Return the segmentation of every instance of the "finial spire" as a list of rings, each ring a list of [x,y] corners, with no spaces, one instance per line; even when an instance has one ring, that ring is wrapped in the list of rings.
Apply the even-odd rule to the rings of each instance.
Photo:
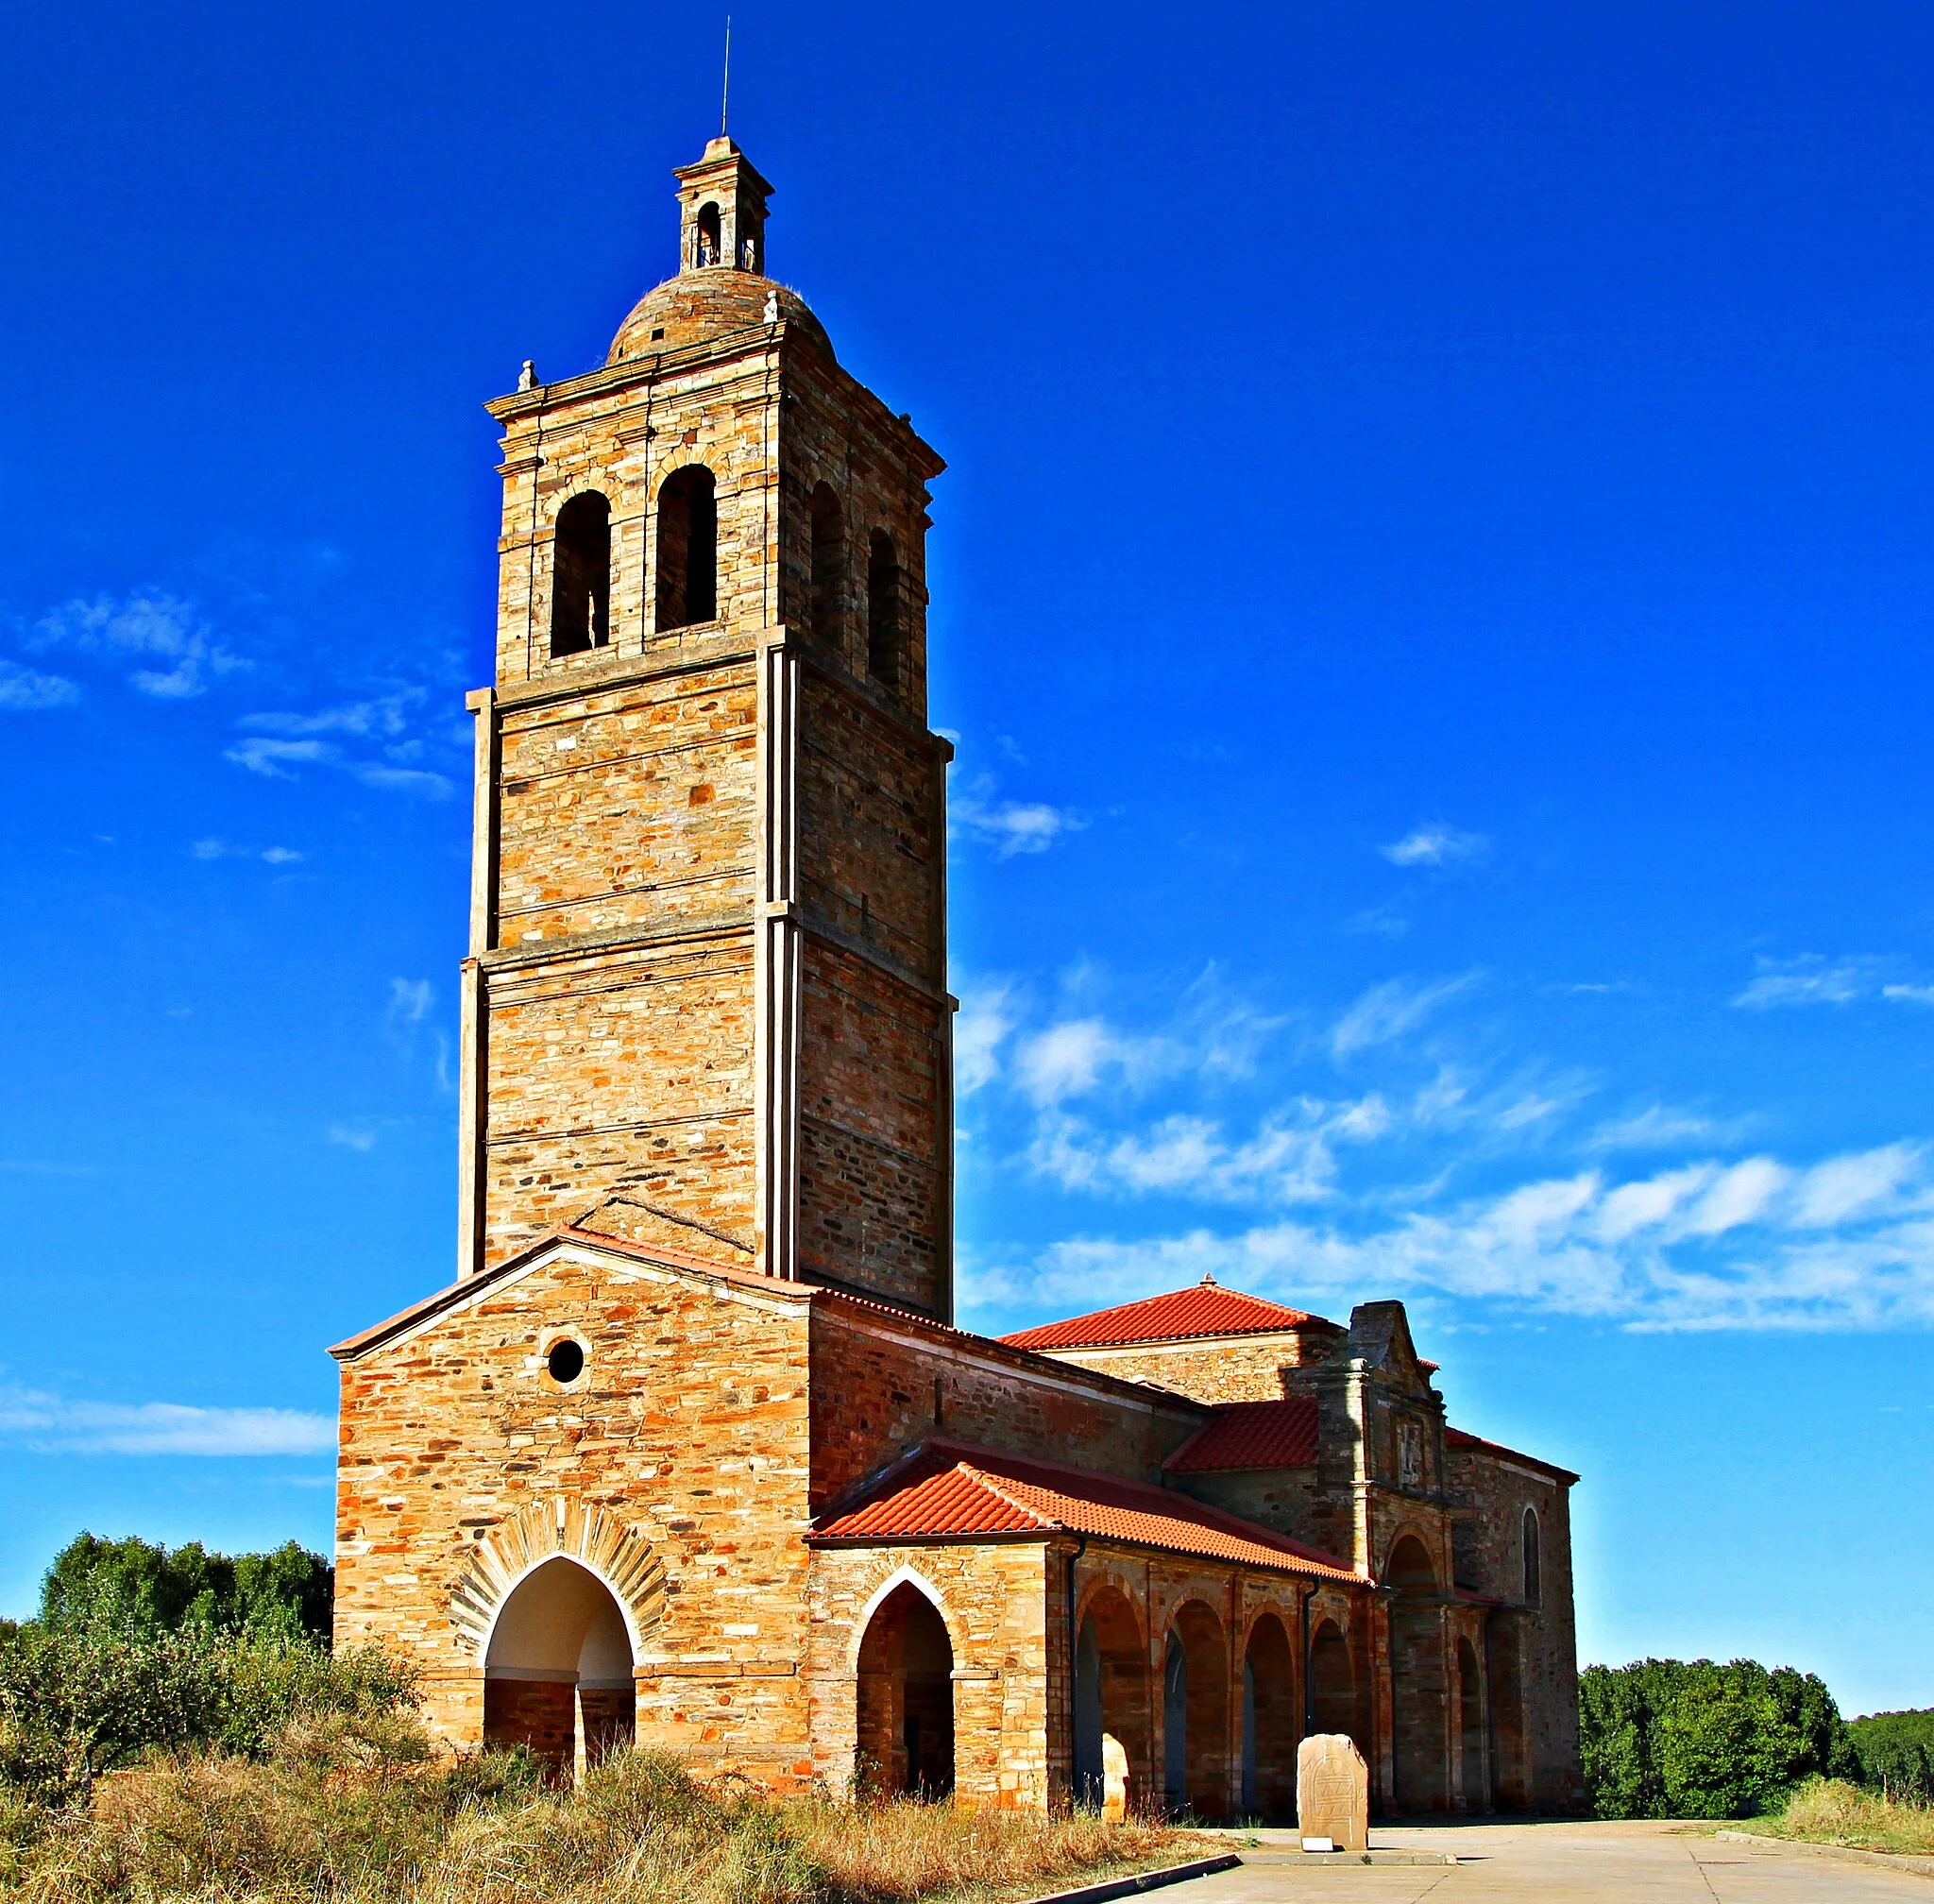
[[[731,37],[731,16],[727,14],[725,22],[723,80],[721,91],[721,137],[726,136],[728,127],[730,50]]]

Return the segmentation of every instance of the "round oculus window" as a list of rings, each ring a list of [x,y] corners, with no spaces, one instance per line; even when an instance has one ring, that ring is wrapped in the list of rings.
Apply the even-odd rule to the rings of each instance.
[[[551,1345],[547,1353],[547,1367],[551,1378],[563,1386],[577,1380],[585,1367],[585,1356],[583,1345],[568,1337],[559,1339]]]

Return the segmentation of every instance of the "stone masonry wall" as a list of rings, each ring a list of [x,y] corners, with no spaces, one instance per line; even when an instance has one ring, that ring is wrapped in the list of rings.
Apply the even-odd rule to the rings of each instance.
[[[1200,1412],[1188,1404],[1082,1381],[1078,1374],[1033,1370],[998,1352],[976,1352],[972,1337],[896,1327],[891,1319],[830,1299],[814,1306],[812,1497],[814,1512],[925,1440],[938,1436],[1147,1482],[1158,1479],[1161,1462],[1201,1423]]]
[[[1316,1470],[1312,1467],[1250,1470],[1227,1473],[1192,1473],[1176,1477],[1174,1484],[1193,1496],[1231,1514],[1322,1548],[1333,1531],[1332,1516],[1316,1510],[1328,1504],[1318,1491]]]
[[[343,1368],[335,1626],[338,1644],[375,1640],[409,1658],[424,1673],[427,1721],[439,1738],[473,1745],[482,1735],[484,1659],[452,1606],[478,1547],[533,1505],[568,1500],[601,1509],[634,1531],[663,1568],[664,1585],[638,1676],[637,1739],[689,1753],[700,1767],[735,1765],[782,1783],[808,1776],[806,1699],[799,1668],[806,1650],[806,1523],[809,1426],[806,1301],[774,1284],[772,1296],[644,1266],[619,1268],[602,1255],[560,1244],[529,1270],[480,1289],[413,1334],[358,1354]],[[542,1353],[558,1332],[574,1333],[587,1351],[586,1372],[567,1389],[551,1380]]]
[[[756,688],[749,654],[721,654],[715,665],[665,668],[567,700],[500,703],[500,796],[498,825],[497,943],[509,946],[631,926],[660,927],[689,920],[749,916],[755,854]]]
[[[904,1574],[911,1574],[942,1613],[953,1651],[957,1796],[965,1804],[1011,1809],[1044,1809],[1049,1797],[1048,1707],[1053,1642],[1047,1622],[1049,1554],[1042,1542],[824,1548],[814,1554],[810,1590],[813,1760],[835,1790],[845,1790],[852,1777],[857,1729],[856,1672],[869,1607]]]
[[[874,947],[881,955],[932,983],[942,976],[945,957],[938,889],[944,843],[935,780],[942,768],[932,737],[879,705],[839,672],[807,668],[803,673],[799,806],[801,894],[808,920]]]
[[[641,1198],[712,1232],[741,1241],[753,1236],[755,1172],[752,1096],[753,951],[750,931],[727,928],[660,943],[517,955],[484,962],[489,1023],[482,1055],[488,1081],[484,1152],[487,1263],[502,1262],[551,1225],[580,1216],[617,1182],[631,1182]]]
[[[1509,1617],[1519,1655],[1532,1787],[1530,1797],[1538,1810],[1561,1813],[1578,1810],[1581,1785],[1577,1718],[1574,1597],[1568,1487],[1554,1478],[1486,1451],[1451,1448],[1448,1453],[1449,1485],[1458,1510],[1457,1556],[1462,1585],[1526,1610]],[[1525,1603],[1521,1522],[1526,1506],[1535,1511],[1539,1529],[1540,1595],[1535,1606]]]
[[[1286,1392],[1283,1371],[1309,1367],[1325,1356],[1336,1339],[1335,1332],[1286,1331],[1280,1334],[1107,1347],[1077,1348],[1045,1352],[1057,1358],[1125,1379],[1148,1383],[1206,1402],[1278,1400]]]
[[[800,1266],[805,1270],[878,1293],[929,1314],[943,1311],[946,1294],[942,1283],[946,1209],[941,1159],[950,1148],[943,1067],[950,1062],[939,1021],[945,1004],[840,948],[808,936],[804,955],[801,1061]]]

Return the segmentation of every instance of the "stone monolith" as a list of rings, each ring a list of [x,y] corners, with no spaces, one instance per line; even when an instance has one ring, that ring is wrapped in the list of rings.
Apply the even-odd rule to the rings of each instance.
[[[1314,1734],[1304,1738],[1298,1750],[1297,1790],[1299,1834],[1304,1838],[1328,1837],[1341,1849],[1367,1850],[1368,1776],[1366,1764],[1354,1741],[1345,1734]]]

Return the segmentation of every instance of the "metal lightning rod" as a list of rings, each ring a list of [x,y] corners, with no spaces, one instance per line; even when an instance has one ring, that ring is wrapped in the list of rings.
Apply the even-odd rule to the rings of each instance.
[[[731,16],[727,15],[725,23],[723,84],[721,91],[721,137],[726,135],[729,106],[729,88],[731,25]]]

